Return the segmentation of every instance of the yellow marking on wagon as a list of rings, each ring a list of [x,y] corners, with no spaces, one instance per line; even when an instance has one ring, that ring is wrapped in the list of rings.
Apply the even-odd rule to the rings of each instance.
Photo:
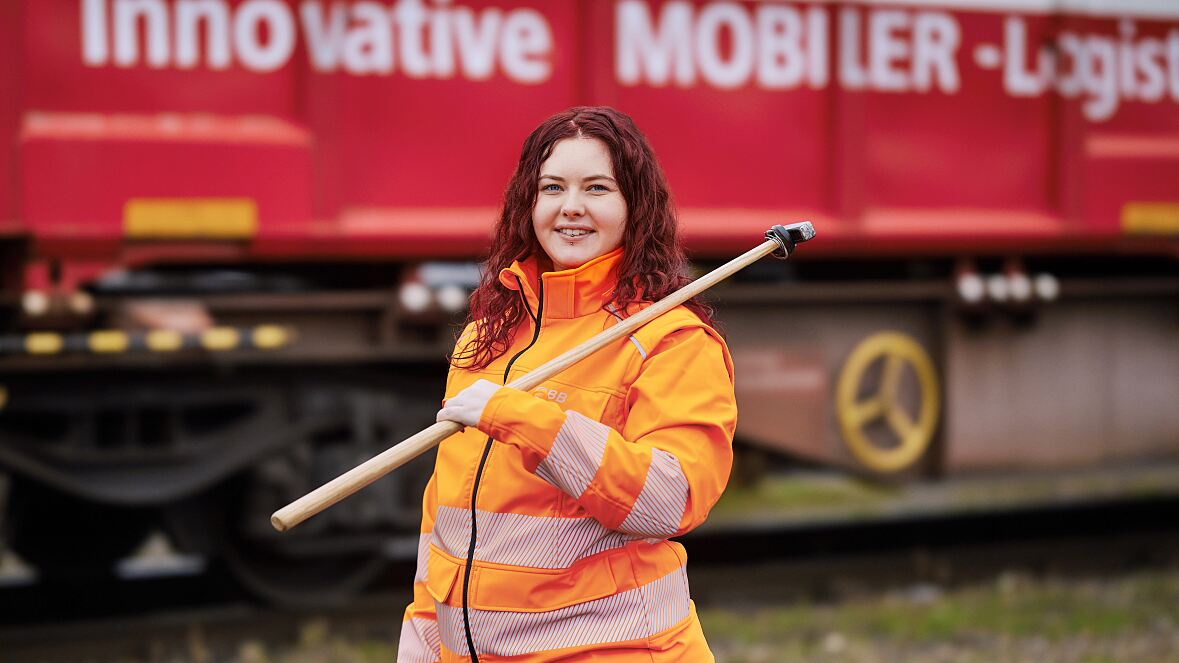
[[[100,354],[105,354],[125,352],[128,348],[130,344],[130,340],[127,334],[121,331],[113,330],[105,330],[92,332],[88,335],[87,344],[91,351]]]
[[[216,327],[202,332],[200,338],[201,344],[205,349],[217,351],[234,349],[240,344],[240,334],[237,329],[229,327]]]
[[[253,330],[252,335],[252,342],[255,347],[266,350],[279,348],[288,344],[291,340],[291,333],[287,328],[277,325],[260,325]]]
[[[922,456],[932,440],[940,406],[940,393],[934,363],[915,338],[899,332],[880,332],[867,337],[853,349],[840,372],[836,394],[836,411],[845,442],[856,459],[866,467],[880,473],[894,472],[906,468]],[[916,375],[920,396],[917,415],[911,414],[901,399],[901,382],[907,369]],[[883,420],[897,440],[896,446],[888,448],[880,447],[865,433],[865,427],[877,420]],[[860,388],[869,367],[879,361],[883,362],[879,383],[874,394],[866,398],[860,398]]]
[[[1157,235],[1172,235],[1179,234],[1179,203],[1167,202],[1130,202],[1123,205],[1121,212],[1121,224],[1123,232],[1130,234]]]
[[[172,330],[160,329],[149,331],[145,337],[145,345],[149,350],[157,352],[171,352],[179,350],[183,344],[183,337],[179,332]]]
[[[53,332],[37,332],[28,334],[25,339],[25,348],[28,353],[36,355],[56,354],[62,351],[64,344],[64,340],[60,334]]]
[[[155,199],[137,198],[128,200],[124,206],[124,235],[133,239],[209,239],[228,240],[252,238],[257,233],[258,223],[257,202],[248,198],[199,198]]]

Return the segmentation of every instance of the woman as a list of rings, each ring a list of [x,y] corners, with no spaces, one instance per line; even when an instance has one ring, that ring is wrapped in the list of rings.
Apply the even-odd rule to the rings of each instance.
[[[731,359],[706,307],[695,301],[670,311],[627,338],[568,369],[529,394],[501,386],[677,289],[688,279],[666,181],[645,138],[628,117],[610,108],[574,108],[547,119],[528,137],[507,191],[482,282],[472,296],[470,322],[458,340],[439,418],[469,427],[442,443],[426,493],[413,602],[406,611],[398,660],[553,661],[712,661],[688,592],[683,546],[667,540],[699,526],[725,487],[731,466],[731,442],[736,420]]]

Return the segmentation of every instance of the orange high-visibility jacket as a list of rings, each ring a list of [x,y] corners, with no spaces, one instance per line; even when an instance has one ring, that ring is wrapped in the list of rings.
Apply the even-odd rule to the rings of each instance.
[[[472,645],[479,661],[615,660],[622,661],[712,661],[689,596],[683,546],[667,540],[699,526],[721,494],[729,476],[736,419],[732,362],[722,338],[687,308],[678,307],[528,393],[503,387],[486,404],[477,430],[469,428],[440,443],[434,474],[426,489],[413,604],[406,610],[398,653],[398,661],[470,660]],[[626,313],[605,306],[616,280],[621,248],[571,270],[542,274],[539,289],[535,259],[520,260],[500,273],[500,282],[526,299],[531,320],[517,329],[508,351],[483,370],[451,369],[446,390],[448,398],[481,378],[504,384],[617,323]],[[460,349],[472,330],[459,339]]]

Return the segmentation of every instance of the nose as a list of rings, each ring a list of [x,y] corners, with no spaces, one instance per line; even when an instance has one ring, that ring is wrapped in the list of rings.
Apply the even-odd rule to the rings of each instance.
[[[570,191],[563,200],[561,210],[562,216],[569,218],[576,218],[584,215],[585,211],[584,205],[576,191]]]

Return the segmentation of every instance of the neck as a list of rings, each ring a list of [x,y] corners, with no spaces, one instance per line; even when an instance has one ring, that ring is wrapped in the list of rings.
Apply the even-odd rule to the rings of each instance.
[[[537,256],[537,275],[536,277],[538,289],[541,283],[541,278],[543,274],[548,272],[557,271],[554,267],[552,259],[541,251]]]

